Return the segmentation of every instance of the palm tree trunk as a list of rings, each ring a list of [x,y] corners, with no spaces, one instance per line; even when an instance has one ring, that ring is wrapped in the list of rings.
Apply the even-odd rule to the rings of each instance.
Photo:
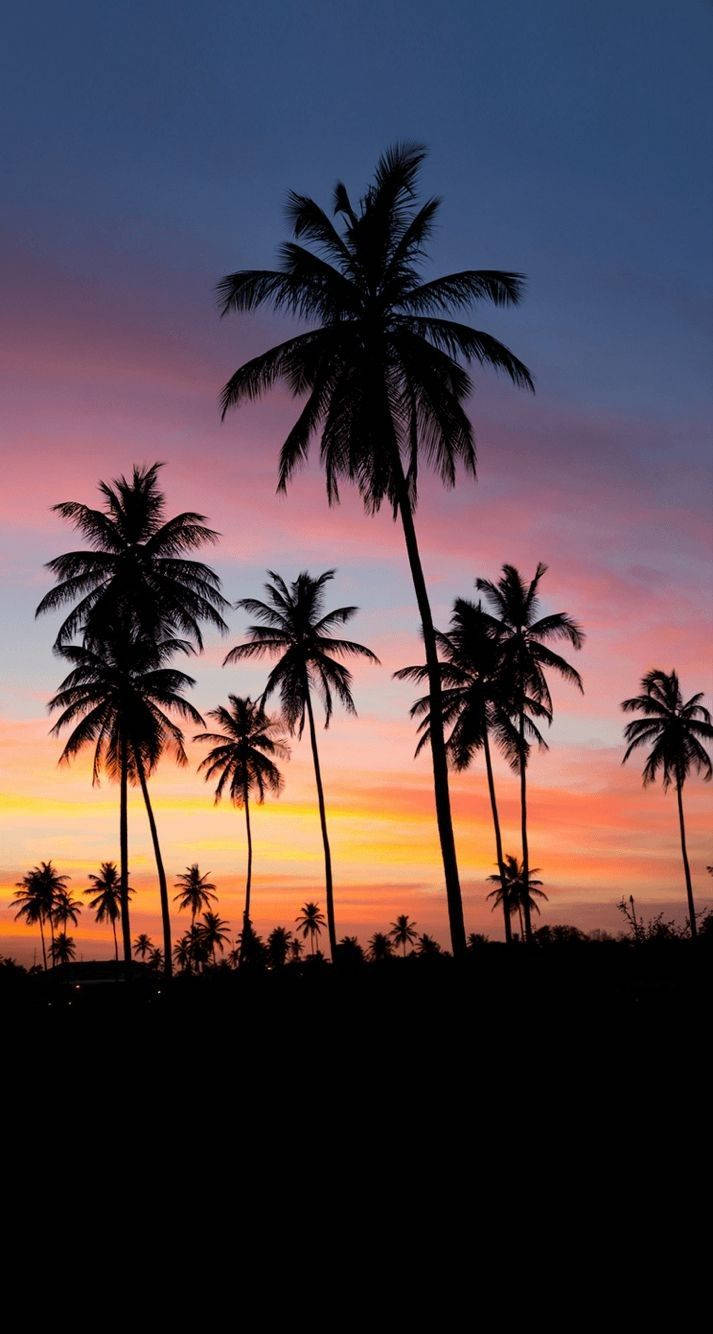
[[[320,820],[324,851],[325,873],[325,886],[328,930],[332,963],[337,961],[337,944],[334,905],[331,854],[327,829],[325,803],[318,752],[315,725],[309,687],[306,684],[306,705],[308,717],[311,744],[318,798]]]
[[[42,950],[44,971],[47,971],[47,958],[44,933],[43,922],[41,914],[39,917],[39,922],[41,937]]]
[[[249,790],[246,783],[244,790],[244,805],[246,821],[247,847],[247,866],[245,900],[243,919],[243,928],[240,946],[240,960],[242,964],[250,921],[250,908],[253,852],[249,808]]]
[[[399,478],[398,504],[401,517],[409,563],[421,620],[429,682],[430,732],[436,812],[446,889],[451,941],[454,957],[464,957],[466,950],[465,929],[450,802],[447,762],[441,704],[441,681],[434,625],[418,547],[410,500],[399,458],[397,463]]]
[[[520,749],[520,781],[521,815],[522,857],[524,894],[523,904],[524,912],[525,940],[528,944],[531,940],[531,917],[529,897],[529,855],[527,830],[526,760],[525,756],[524,709],[520,712],[519,725]]]
[[[524,935],[523,924],[523,917],[522,908],[520,904],[518,904],[518,913],[519,917],[520,929],[521,940],[525,939]]]
[[[158,874],[163,931],[164,955],[164,967],[167,978],[172,976],[172,946],[169,902],[166,878],[155,821],[149,795],[143,763],[139,754],[135,751],[135,759],[140,783],[146,807]]]
[[[128,965],[132,961],[129,909],[128,874],[128,748],[126,740],[122,737],[120,750],[120,896],[124,963]]]
[[[676,787],[677,793],[682,854],[685,876],[691,937],[695,939],[697,935],[697,926],[690,868],[687,852],[682,796],[682,781],[677,781]]]
[[[500,882],[504,890],[506,884],[499,816],[497,806],[487,723],[483,729],[484,752],[493,823],[495,836],[497,865],[500,877]],[[512,930],[509,912],[504,893],[502,903],[504,920],[505,940],[507,944],[512,944]]]
[[[118,961],[118,943],[116,929],[116,923],[114,918],[112,918],[111,921],[114,942],[115,952],[115,961],[119,962]]]

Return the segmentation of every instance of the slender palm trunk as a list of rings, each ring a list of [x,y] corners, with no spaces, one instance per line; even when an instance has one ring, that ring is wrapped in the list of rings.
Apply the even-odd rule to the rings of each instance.
[[[244,804],[246,823],[247,847],[247,863],[245,901],[243,919],[243,928],[240,945],[240,962],[242,963],[250,925],[250,909],[253,853],[249,806],[249,791],[247,783],[244,788]]]
[[[39,921],[41,939],[43,962],[44,971],[47,971],[47,958],[43,923],[43,919],[40,914]]]
[[[428,673],[430,714],[430,740],[432,756],[436,813],[444,872],[452,949],[455,957],[464,957],[466,949],[465,929],[450,802],[447,761],[442,717],[441,682],[434,625],[418,547],[410,500],[399,459],[399,490],[398,501],[411,573],[421,620]]]
[[[115,952],[115,961],[119,962],[118,961],[118,943],[116,929],[116,923],[115,918],[112,917],[111,921],[113,936]]]
[[[130,964],[132,959],[129,910],[128,873],[128,748],[126,740],[122,737],[120,751],[120,892],[123,953],[125,964]]]
[[[520,904],[518,904],[518,910],[520,929],[521,941],[525,938],[523,926],[523,917],[522,908]]]
[[[162,918],[164,951],[164,967],[167,978],[172,976],[172,947],[170,913],[166,876],[161,853],[156,824],[149,795],[145,772],[142,760],[139,754],[135,753],[137,770],[147,813],[155,857],[158,877]]]
[[[529,854],[527,832],[526,758],[525,753],[524,710],[520,712],[519,725],[520,751],[520,784],[523,881],[525,889],[523,904],[524,910],[524,918],[525,940],[528,944],[531,940],[531,917],[529,897]]]
[[[504,889],[506,884],[500,825],[496,797],[487,722],[483,729],[484,752],[489,793],[495,837],[497,862],[501,885]],[[504,895],[502,902],[504,921],[505,940],[507,944],[512,944],[512,932],[510,916]]]
[[[695,939],[697,935],[697,925],[690,868],[687,851],[682,796],[682,789],[683,783],[679,780],[676,785],[679,817],[681,845],[685,876],[691,937]]]
[[[320,821],[324,851],[325,873],[325,886],[328,930],[332,963],[337,961],[337,943],[334,905],[331,854],[327,828],[324,796],[318,752],[314,718],[309,688],[307,684],[306,689],[306,705],[308,717],[311,744],[318,798]]]

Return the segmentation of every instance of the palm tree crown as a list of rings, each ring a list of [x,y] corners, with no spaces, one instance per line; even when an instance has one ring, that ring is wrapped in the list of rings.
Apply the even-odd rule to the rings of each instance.
[[[504,904],[511,916],[524,909],[526,903],[539,914],[540,910],[536,899],[547,900],[547,895],[540,888],[543,882],[535,877],[540,868],[529,868],[526,881],[523,867],[516,857],[508,854],[504,859],[504,874],[499,872],[487,878],[498,887],[487,895],[487,899],[493,899],[492,910]]]
[[[531,582],[527,583],[515,566],[505,564],[497,583],[481,578],[476,579],[476,587],[484,593],[493,614],[489,620],[506,661],[512,668],[517,688],[534,699],[551,715],[552,701],[545,672],[552,669],[582,692],[583,688],[580,675],[567,661],[549,647],[548,640],[566,640],[576,649],[581,649],[585,636],[577,622],[565,612],[540,616],[541,607],[538,590],[540,582],[549,567],[540,561]]]
[[[678,676],[674,670],[668,674],[656,668],[641,680],[641,694],[623,701],[621,708],[627,712],[639,712],[645,716],[627,723],[624,733],[628,745],[622,762],[626,762],[638,747],[649,746],[650,750],[643,771],[644,786],[653,783],[660,775],[665,791],[673,783],[681,783],[694,771],[708,781],[712,778],[713,766],[703,743],[713,740],[713,729],[710,712],[701,704],[703,693],[699,692],[684,703]]]
[[[412,945],[416,942],[418,935],[416,928],[416,923],[409,918],[408,915],[403,914],[398,916],[395,922],[391,924],[389,936],[396,946],[401,946],[404,953],[407,945]]]
[[[309,938],[312,951],[314,947],[314,941],[321,933],[322,928],[326,923],[322,911],[316,903],[309,901],[302,907],[298,916],[295,920],[298,933],[305,939]]]
[[[210,907],[211,902],[218,900],[215,892],[216,886],[208,880],[209,871],[201,875],[198,864],[191,864],[185,872],[178,875],[175,886],[180,892],[174,896],[174,902],[179,902],[179,910],[191,910],[192,922],[198,913]]]
[[[228,709],[221,705],[207,714],[221,727],[220,731],[195,734],[194,741],[204,743],[213,743],[212,748],[199,766],[199,771],[204,770],[206,781],[216,778],[215,801],[219,802],[226,788],[234,805],[242,808],[248,795],[254,795],[261,804],[267,792],[279,795],[285,782],[274,760],[289,758],[289,748],[284,742],[279,723],[265,712],[261,702],[230,694]]]

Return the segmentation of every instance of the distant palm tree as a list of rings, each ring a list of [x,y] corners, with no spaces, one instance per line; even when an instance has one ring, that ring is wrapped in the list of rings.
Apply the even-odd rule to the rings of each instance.
[[[54,940],[53,914],[58,895],[64,892],[70,877],[66,875],[60,875],[55,869],[53,863],[50,861],[41,863],[27,872],[18,883],[11,905],[18,909],[15,915],[15,920],[22,918],[30,925],[39,925],[42,945],[43,965],[47,970],[47,956],[44,931],[44,924],[49,923],[52,941]]]
[[[60,928],[66,934],[67,924],[71,922],[74,926],[78,926],[79,918],[83,906],[80,900],[74,899],[68,889],[62,889],[57,893],[52,914],[52,921],[54,926]]]
[[[290,941],[289,948],[289,955],[291,962],[295,963],[298,962],[302,955],[303,951],[303,942],[296,938],[294,938]]]
[[[180,937],[174,946],[173,953],[174,962],[177,968],[182,971],[190,971],[192,964],[191,939],[188,931],[181,937]]]
[[[260,623],[249,627],[247,641],[233,649],[225,659],[225,664],[266,655],[280,655],[268,678],[263,695],[264,700],[279,689],[284,718],[289,730],[301,738],[307,718],[314,766],[325,863],[325,888],[330,949],[334,960],[337,941],[334,904],[331,853],[328,836],[324,795],[317,743],[312,697],[315,691],[324,708],[326,728],[331,720],[334,694],[350,714],[356,714],[352,693],[352,676],[348,669],[335,659],[347,656],[361,656],[373,662],[379,661],[370,650],[352,641],[334,637],[330,631],[348,622],[358,610],[351,605],[324,612],[324,587],[334,576],[335,570],[328,570],[315,578],[304,571],[288,586],[280,576],[269,570],[271,582],[265,586],[268,602],[248,598],[240,600],[236,605],[256,617]]]
[[[66,964],[73,961],[76,956],[76,945],[74,939],[68,936],[65,931],[61,931],[53,940],[51,946],[51,951],[52,959],[54,964]]]
[[[247,843],[247,863],[243,929],[249,921],[252,877],[252,837],[250,819],[250,796],[262,804],[268,791],[279,797],[284,781],[274,760],[289,758],[289,749],[285,743],[278,722],[267,715],[261,702],[230,694],[228,708],[220,706],[207,714],[221,726],[221,732],[196,734],[194,741],[212,743],[212,748],[198,767],[208,781],[216,777],[215,802],[219,803],[226,786],[232,803],[245,811]]]
[[[391,924],[391,928],[389,932],[389,936],[396,946],[401,946],[404,958],[406,951],[406,946],[414,944],[417,939],[416,923],[410,919],[407,915],[399,915],[394,923]]]
[[[210,954],[212,961],[215,965],[215,957],[216,947],[223,954],[225,945],[229,938],[228,925],[218,914],[210,910],[206,910],[196,927],[200,935],[201,941],[206,953]]]
[[[136,955],[144,962],[147,955],[153,954],[156,948],[149,936],[145,933],[141,933],[137,937],[134,942],[133,948]]]
[[[376,932],[369,941],[368,946],[368,953],[369,957],[372,962],[379,962],[391,957],[393,952],[393,948],[392,941],[386,933],[380,932]]]
[[[338,943],[338,952],[340,962],[352,965],[361,964],[364,962],[364,951],[356,936],[344,936]]]
[[[305,941],[309,936],[310,946],[310,955],[314,954],[315,941],[320,936],[322,927],[326,924],[324,916],[316,902],[307,902],[301,909],[296,921],[298,934],[301,934]]]
[[[281,925],[273,929],[268,937],[267,941],[268,961],[273,968],[285,966],[292,938],[292,933]]]
[[[191,651],[187,641],[171,639],[153,642],[137,638],[127,642],[119,637],[94,648],[88,644],[61,647],[57,652],[74,666],[49,704],[50,710],[62,710],[51,732],[56,735],[72,724],[72,730],[59,761],[68,763],[86,744],[94,747],[93,782],[97,784],[102,768],[120,781],[120,820],[122,924],[125,962],[131,962],[128,903],[128,783],[140,784],[147,813],[158,873],[167,974],[171,972],[171,925],[166,876],[147,781],[162,755],[170,750],[179,766],[187,763],[182,731],[169,716],[169,711],[200,725],[204,719],[181,693],[195,683],[192,677],[166,664],[176,651]]]
[[[209,908],[212,902],[217,901],[216,886],[206,878],[210,872],[201,875],[198,864],[193,864],[186,868],[186,872],[179,874],[174,886],[181,892],[174,896],[174,902],[179,902],[179,911],[191,909],[191,926],[195,923],[196,914]]]
[[[451,816],[440,702],[440,684],[435,633],[414,524],[420,456],[433,466],[446,486],[455,485],[457,463],[474,475],[476,458],[472,428],[464,407],[473,385],[462,363],[486,364],[506,373],[516,385],[533,389],[528,370],[500,341],[445,316],[485,298],[497,306],[518,304],[523,290],[522,274],[472,269],[423,282],[420,272],[440,201],[433,197],[418,208],[415,189],[425,151],[419,144],[394,146],[380,157],[373,182],[355,208],[343,184],[336,185],[333,201],[340,231],[313,199],[292,193],[288,201],[295,239],[281,247],[281,268],[276,271],[245,270],[226,275],[218,285],[221,314],[253,310],[265,304],[319,324],[242,365],[225,385],[221,398],[223,413],[262,394],[280,380],[306,400],[282,447],[278,487],[284,490],[296,468],[307,458],[311,437],[320,435],[329,503],[338,501],[341,480],[356,482],[367,512],[376,512],[385,500],[401,519],[424,637],[434,724],[431,737],[436,805],[454,952],[465,952],[465,933]],[[314,242],[319,254],[296,243],[300,237]]]
[[[706,782],[712,778],[713,766],[704,744],[713,741],[713,727],[710,713],[700,702],[704,696],[701,691],[684,702],[677,673],[654,669],[641,680],[641,694],[623,701],[621,706],[625,712],[641,712],[644,716],[627,724],[623,732],[628,743],[623,762],[640,746],[649,746],[650,750],[643,772],[643,784],[647,786],[661,776],[664,792],[674,783],[676,788],[682,856],[684,869],[691,937],[697,937],[697,925],[691,874],[686,843],[682,793],[685,780],[694,772],[701,774]]]
[[[539,914],[538,898],[547,900],[547,896],[541,889],[542,881],[534,878],[539,868],[529,868],[526,879],[523,864],[519,863],[515,856],[506,855],[504,862],[504,873],[489,875],[488,880],[498,887],[486,896],[493,901],[493,910],[499,906],[503,906],[511,916],[518,914],[522,938],[524,925],[523,916],[526,922],[533,909]]]
[[[88,905],[94,913],[96,922],[101,925],[105,920],[110,922],[114,939],[115,958],[118,962],[118,944],[116,926],[121,914],[121,879],[115,863],[110,861],[101,862],[99,875],[89,874],[88,878],[92,883],[90,887],[82,892],[86,895],[93,895]],[[132,888],[127,886],[129,897],[133,892]]]
[[[418,954],[423,957],[431,957],[441,954],[441,946],[435,939],[426,933],[423,933],[418,939]]]
[[[583,692],[581,676],[568,662],[549,647],[548,640],[566,640],[579,650],[584,642],[584,634],[577,622],[564,612],[540,616],[539,584],[548,567],[541,561],[528,585],[514,566],[505,564],[497,584],[478,577],[475,587],[484,592],[492,613],[490,620],[493,631],[498,637],[504,664],[512,684],[519,737],[519,757],[523,877],[526,884],[529,876],[529,852],[527,826],[526,770],[529,751],[528,736],[545,745],[539,733],[533,738],[532,722],[528,720],[528,702],[539,707],[539,715],[552,720],[552,701],[545,672],[552,669]],[[525,940],[530,942],[532,935],[529,895],[523,901]]]
[[[156,947],[152,951],[149,958],[149,966],[155,970],[160,971],[164,969],[165,963],[164,955],[160,948]]]

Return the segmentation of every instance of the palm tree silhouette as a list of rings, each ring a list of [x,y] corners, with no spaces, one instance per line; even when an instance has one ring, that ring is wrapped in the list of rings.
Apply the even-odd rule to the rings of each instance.
[[[73,961],[76,956],[76,944],[73,938],[68,936],[65,931],[61,931],[53,940],[50,948],[53,964],[66,964]]]
[[[281,450],[278,489],[285,490],[294,471],[307,457],[312,436],[320,434],[329,503],[339,500],[339,482],[345,478],[357,484],[367,512],[374,513],[385,499],[401,521],[424,637],[434,724],[431,738],[436,806],[454,952],[465,952],[465,931],[450,808],[446,755],[440,716],[440,683],[435,634],[414,523],[420,455],[434,467],[446,487],[455,485],[457,463],[475,474],[475,449],[472,430],[464,406],[473,385],[462,363],[486,364],[506,373],[517,386],[534,388],[527,368],[500,341],[444,316],[484,298],[498,305],[517,305],[523,290],[522,274],[497,271],[464,271],[423,282],[420,271],[440,201],[433,197],[418,208],[415,188],[426,150],[415,144],[394,145],[379,160],[373,182],[354,209],[344,184],[337,184],[332,204],[342,226],[339,231],[313,199],[293,193],[288,198],[295,239],[280,248],[281,268],[276,271],[245,270],[227,275],[218,284],[221,314],[253,310],[265,304],[319,324],[242,365],[225,385],[221,396],[222,414],[284,380],[294,394],[308,397]],[[314,243],[319,254],[297,243],[300,237]]]
[[[686,843],[682,794],[684,783],[692,772],[702,774],[705,781],[710,781],[713,770],[711,760],[703,743],[713,741],[713,729],[710,712],[700,703],[704,695],[701,691],[684,702],[677,673],[673,670],[669,673],[656,669],[646,674],[641,681],[641,694],[623,701],[621,707],[626,712],[639,712],[645,716],[627,723],[623,733],[628,744],[622,763],[626,762],[634,750],[643,746],[650,746],[649,754],[643,769],[643,783],[646,787],[660,775],[665,792],[673,783],[676,788],[682,856],[686,887],[690,931],[693,938],[698,934],[691,874]]]
[[[90,887],[83,891],[85,895],[93,895],[89,902],[89,907],[93,911],[98,924],[109,921],[112,929],[115,953],[115,958],[118,962],[118,945],[116,925],[121,913],[121,879],[115,863],[110,861],[101,862],[99,875],[89,874],[88,878],[92,883]],[[134,893],[131,888],[127,887],[129,896]]]
[[[392,941],[386,933],[380,932],[376,932],[372,937],[368,943],[368,953],[369,959],[373,962],[380,962],[392,957],[393,949]]]
[[[301,738],[306,718],[308,722],[317,791],[325,864],[325,887],[329,941],[333,961],[337,945],[331,854],[327,828],[325,801],[317,743],[312,694],[316,692],[324,708],[326,729],[331,719],[334,695],[349,713],[356,714],[352,693],[352,674],[336,657],[359,656],[378,662],[372,651],[352,641],[336,637],[330,631],[345,624],[355,615],[357,607],[349,606],[324,612],[324,587],[335,575],[333,568],[315,578],[304,571],[288,586],[278,574],[268,571],[272,582],[265,585],[268,602],[248,598],[240,600],[236,606],[256,616],[260,623],[249,626],[247,641],[231,650],[225,660],[225,664],[267,655],[279,657],[268,678],[263,695],[264,701],[279,688],[283,715],[290,732]]]
[[[18,883],[10,906],[16,907],[15,920],[22,918],[30,925],[39,925],[44,969],[47,970],[47,955],[44,931],[44,924],[49,923],[52,941],[54,941],[54,910],[59,895],[65,892],[70,876],[59,874],[51,861],[41,863],[27,872]]]
[[[583,646],[584,634],[576,621],[564,612],[540,616],[539,584],[548,567],[540,561],[532,580],[527,585],[514,565],[505,564],[497,584],[478,577],[476,587],[484,592],[491,609],[490,623],[501,648],[504,665],[512,685],[519,738],[518,763],[520,779],[522,856],[524,883],[529,880],[529,851],[527,829],[526,769],[529,752],[528,738],[536,740],[540,746],[546,748],[546,744],[528,716],[528,711],[552,721],[552,701],[545,672],[552,669],[583,692],[581,676],[568,662],[549,647],[547,641],[565,639],[577,650]],[[526,941],[530,942],[532,934],[529,896],[525,896],[523,904]]]
[[[538,898],[547,900],[547,896],[541,889],[542,881],[534,878],[539,868],[529,868],[526,878],[523,864],[518,862],[516,856],[506,855],[503,866],[498,873],[489,876],[488,880],[498,887],[486,896],[494,900],[492,910],[501,905],[510,917],[518,913],[521,938],[528,938],[524,930],[523,915],[526,923],[533,909],[539,914]]]
[[[194,741],[213,743],[212,748],[198,767],[208,781],[217,776],[218,780],[215,792],[215,803],[219,803],[226,785],[231,800],[236,807],[243,807],[245,812],[247,843],[247,863],[243,931],[250,920],[250,908],[252,873],[252,839],[249,808],[251,794],[261,805],[268,791],[278,796],[285,782],[273,759],[289,759],[289,748],[285,745],[278,722],[267,715],[261,702],[230,694],[228,708],[220,706],[207,714],[221,726],[221,732],[196,734]]]
[[[277,926],[271,932],[267,940],[268,961],[273,968],[285,966],[292,939],[292,933],[287,929],[281,926]]]
[[[229,938],[228,925],[218,914],[210,910],[206,910],[197,926],[201,941],[206,953],[210,955],[214,965],[216,947],[223,953],[225,945]]]
[[[314,954],[315,941],[320,936],[322,927],[326,924],[324,916],[316,902],[307,902],[301,909],[299,915],[295,920],[297,927],[297,933],[302,935],[305,941],[309,936],[310,946],[310,955]],[[294,957],[299,957],[296,953]]]
[[[303,952],[303,942],[296,938],[293,938],[290,942],[288,951],[291,962],[296,963],[299,961]]]
[[[391,924],[391,928],[389,932],[389,936],[396,946],[401,946],[404,958],[406,951],[406,946],[414,944],[417,939],[416,924],[406,915],[399,915],[394,923]]]
[[[418,954],[423,957],[431,957],[441,954],[441,946],[436,940],[427,933],[423,933],[418,939]]]
[[[145,933],[140,933],[135,940],[133,947],[135,954],[144,962],[147,955],[151,955],[154,951],[155,947],[149,936]]]
[[[52,922],[55,927],[60,928],[66,935],[67,924],[70,922],[77,927],[83,905],[80,900],[74,899],[65,887],[57,892],[52,913]]]
[[[59,761],[67,763],[86,745],[94,745],[93,782],[98,783],[101,769],[120,781],[121,911],[125,962],[131,962],[128,898],[128,834],[127,811],[128,783],[140,784],[146,809],[158,873],[167,974],[171,972],[171,930],[167,882],[147,781],[162,755],[170,751],[179,765],[187,764],[181,729],[169,718],[168,709],[196,724],[204,720],[181,692],[195,683],[192,677],[166,664],[176,651],[190,652],[188,641],[169,639],[153,643],[144,639],[119,637],[99,645],[63,646],[57,651],[74,666],[49,704],[50,711],[62,710],[51,732],[57,735],[70,724],[74,726]]]
[[[193,926],[198,913],[210,907],[211,902],[217,901],[216,886],[207,880],[208,872],[201,875],[198,864],[193,864],[186,868],[186,872],[179,874],[174,887],[180,890],[179,894],[174,896],[174,902],[179,902],[179,911],[191,909],[191,926]]]

